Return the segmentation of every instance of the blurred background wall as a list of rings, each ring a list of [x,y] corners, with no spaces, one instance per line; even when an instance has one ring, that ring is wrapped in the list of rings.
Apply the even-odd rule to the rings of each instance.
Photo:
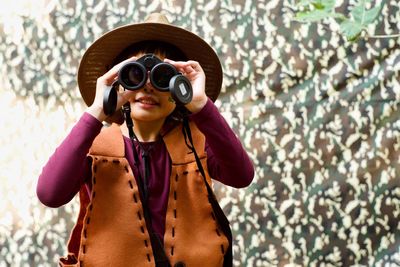
[[[107,1],[51,0],[2,0],[0,11],[0,253],[0,266],[55,266],[59,256],[66,255],[66,243],[78,210],[77,199],[58,209],[45,208],[36,198],[35,186],[42,167],[85,109],[77,88],[76,73],[80,58],[91,42],[110,29],[123,24],[142,21],[150,12],[163,11],[171,22],[199,34],[215,48],[223,64],[224,82],[221,94],[216,104],[240,138],[254,161],[256,172],[254,183],[247,188],[238,190],[215,184],[218,197],[232,225],[234,236],[234,266],[400,266],[400,157],[400,39],[362,39],[354,44],[346,42],[332,25],[302,24],[292,21],[294,0],[256,1],[227,0],[195,1],[173,0],[162,1],[132,0]],[[400,6],[398,0],[387,0],[378,21],[370,28],[379,35],[400,32]],[[353,2],[339,1],[344,10]]]

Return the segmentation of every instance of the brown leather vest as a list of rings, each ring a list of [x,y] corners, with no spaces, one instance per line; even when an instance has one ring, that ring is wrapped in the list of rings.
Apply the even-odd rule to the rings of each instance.
[[[81,207],[77,223],[72,231],[68,246],[68,257],[60,258],[60,266],[155,266],[152,248],[144,217],[143,210],[138,188],[130,166],[124,154],[124,141],[118,125],[113,125],[101,132],[94,141],[89,155],[92,159],[92,190],[90,199],[85,187],[81,187],[80,196]],[[187,146],[182,135],[181,127],[177,127],[165,136],[164,140],[172,162],[164,241],[165,252],[172,266],[182,261],[187,267],[204,266],[210,267],[217,266],[223,266],[224,256],[228,247],[229,243],[217,222],[212,208],[207,198],[207,191],[202,177],[197,168],[196,162],[193,154]],[[191,124],[194,145],[205,169],[207,182],[211,185],[211,180],[206,169],[205,138],[195,125]]]

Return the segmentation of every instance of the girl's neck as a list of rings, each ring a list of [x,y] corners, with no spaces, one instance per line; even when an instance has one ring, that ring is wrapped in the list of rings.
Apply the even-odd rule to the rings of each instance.
[[[155,122],[156,121],[137,121],[133,120],[133,125],[134,123],[133,129],[135,134],[140,142],[150,142],[157,141],[160,135],[160,132],[164,123],[164,120]],[[122,134],[128,137],[129,137],[129,132],[125,122],[121,126]]]

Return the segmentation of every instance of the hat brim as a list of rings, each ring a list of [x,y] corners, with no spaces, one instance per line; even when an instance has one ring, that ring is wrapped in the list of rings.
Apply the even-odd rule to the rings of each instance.
[[[97,79],[105,73],[119,53],[132,44],[148,40],[156,40],[169,43],[180,49],[187,57],[190,60],[198,61],[205,73],[206,77],[206,94],[212,101],[216,100],[220,92],[222,84],[222,68],[218,56],[208,43],[198,36],[191,32],[173,25],[161,23],[145,22],[146,23],[131,24],[117,28],[103,35],[99,38],[87,49],[80,62],[78,73],[78,84],[80,92],[86,104],[90,106],[93,102],[95,95]]]

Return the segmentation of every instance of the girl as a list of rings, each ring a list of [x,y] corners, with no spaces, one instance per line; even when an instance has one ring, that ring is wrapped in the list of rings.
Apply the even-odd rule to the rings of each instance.
[[[232,266],[232,240],[229,224],[214,196],[211,187],[211,178],[236,188],[246,187],[251,183],[254,173],[252,164],[241,144],[213,103],[219,94],[222,81],[221,65],[213,49],[197,35],[168,23],[164,15],[152,14],[142,23],[129,25],[112,30],[95,41],[85,53],[79,66],[78,81],[81,94],[89,107],[45,165],[38,181],[37,194],[41,202],[50,207],[59,207],[67,203],[79,192],[81,207],[79,216],[68,243],[68,256],[60,259],[60,266]],[[120,86],[116,93],[116,112],[108,116],[105,111],[105,96],[111,92],[122,67],[131,62],[138,62],[148,53],[175,67],[190,83],[193,93],[192,100],[184,106],[178,105],[169,92],[160,91],[149,77],[140,89],[126,90]],[[103,121],[111,124],[103,128]],[[151,69],[147,71],[148,78],[152,73]]]

